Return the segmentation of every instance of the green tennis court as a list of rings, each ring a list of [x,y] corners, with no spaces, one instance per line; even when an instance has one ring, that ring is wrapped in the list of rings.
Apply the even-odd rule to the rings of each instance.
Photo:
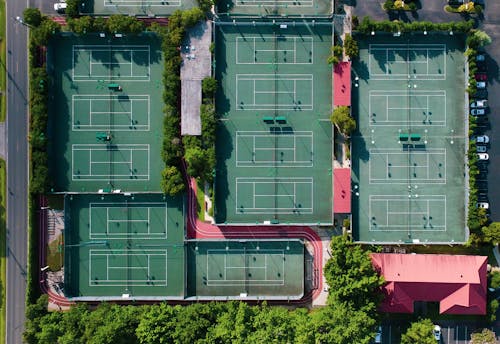
[[[325,0],[302,0],[298,1],[294,0],[239,0],[233,1],[227,0],[217,1],[217,12],[222,16],[229,15],[233,17],[260,17],[273,16],[296,17],[302,17],[329,18],[333,13],[333,2]]]
[[[327,224],[332,223],[332,194],[324,190],[332,190],[332,126],[330,121],[332,85],[331,67],[325,62],[330,52],[332,33],[331,25],[314,25],[301,23],[293,26],[283,26],[270,24],[256,26],[249,23],[234,25],[216,25],[216,76],[222,86],[216,102],[221,119],[217,134],[216,204],[215,215],[217,223],[322,223]]]
[[[203,298],[217,296],[259,298],[300,299],[304,292],[304,243],[296,238],[289,240],[268,240],[258,241],[254,240],[198,241],[188,242],[188,294]]]
[[[192,8],[198,5],[195,0],[83,0],[81,5],[81,11],[86,14],[99,16],[104,15],[112,15],[114,14],[129,15],[151,16],[149,17],[170,15],[177,10],[183,10]]]
[[[49,45],[47,61],[53,82],[49,121],[50,165],[56,191],[95,192],[99,190],[155,191],[160,189],[162,124],[163,120],[161,90],[162,57],[160,38],[151,33],[121,37],[92,34],[80,36],[65,33],[60,35]]]
[[[182,200],[169,198],[156,194],[136,194],[132,196],[116,195],[67,195],[65,199],[65,216],[66,220],[65,243],[65,292],[72,298],[83,300],[96,299],[108,297],[119,297],[124,294],[134,297],[150,297],[154,299],[177,298],[184,298],[184,228]]]
[[[400,36],[379,34],[374,36],[359,36],[360,58],[353,62],[353,78],[358,78],[353,91],[353,112],[358,121],[358,129],[352,138],[353,150],[353,181],[356,192],[353,196],[353,214],[354,236],[357,241],[373,243],[459,243],[465,241],[465,168],[464,159],[468,137],[466,125],[468,116],[464,110],[464,38],[460,35],[442,35],[404,34]]]

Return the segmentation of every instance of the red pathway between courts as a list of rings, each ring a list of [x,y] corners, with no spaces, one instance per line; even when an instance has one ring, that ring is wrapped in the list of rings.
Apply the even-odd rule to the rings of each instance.
[[[334,68],[333,88],[334,92],[333,97],[333,102],[334,106],[351,106],[351,62],[339,62]]]
[[[335,168],[334,171],[334,210],[333,208],[335,214],[342,214],[351,213],[351,168]]]

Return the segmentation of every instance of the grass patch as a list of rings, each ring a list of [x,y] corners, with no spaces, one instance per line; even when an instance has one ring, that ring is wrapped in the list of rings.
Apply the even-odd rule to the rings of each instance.
[[[0,0],[0,55],[0,110],[0,122],[4,122],[6,117],[6,97],[5,93],[6,87],[6,35],[6,27],[5,4],[5,0]]]
[[[204,196],[205,198],[204,187],[204,181],[198,181],[197,179],[197,191],[196,195],[197,201],[197,215],[199,220],[204,221],[205,219],[205,201]]]
[[[1,344],[5,343],[6,314],[5,306],[6,304],[5,290],[6,286],[6,209],[5,205],[6,201],[6,170],[5,172],[6,165],[4,160],[0,160],[0,342]]]
[[[48,244],[47,249],[47,264],[51,271],[57,271],[61,270],[63,263],[64,248],[63,243],[63,235],[61,234],[53,241]]]

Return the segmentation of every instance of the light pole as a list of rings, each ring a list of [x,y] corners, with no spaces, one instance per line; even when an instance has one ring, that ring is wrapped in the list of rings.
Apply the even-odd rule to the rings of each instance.
[[[18,22],[23,25],[28,27],[29,28],[33,28],[30,24],[26,23],[20,16],[16,16],[15,19]]]

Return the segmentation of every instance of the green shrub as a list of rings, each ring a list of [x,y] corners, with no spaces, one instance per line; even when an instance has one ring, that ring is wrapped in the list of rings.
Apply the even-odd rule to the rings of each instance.
[[[33,27],[38,27],[42,22],[42,15],[39,9],[37,8],[26,8],[23,12],[23,19],[25,23]]]
[[[356,123],[354,119],[350,115],[350,108],[346,106],[340,106],[335,108],[330,118],[331,121],[344,136],[349,137],[351,133],[356,127]]]
[[[349,56],[351,58],[356,58],[359,54],[359,50],[358,45],[355,39],[349,34],[345,34],[344,45],[345,54]]]

